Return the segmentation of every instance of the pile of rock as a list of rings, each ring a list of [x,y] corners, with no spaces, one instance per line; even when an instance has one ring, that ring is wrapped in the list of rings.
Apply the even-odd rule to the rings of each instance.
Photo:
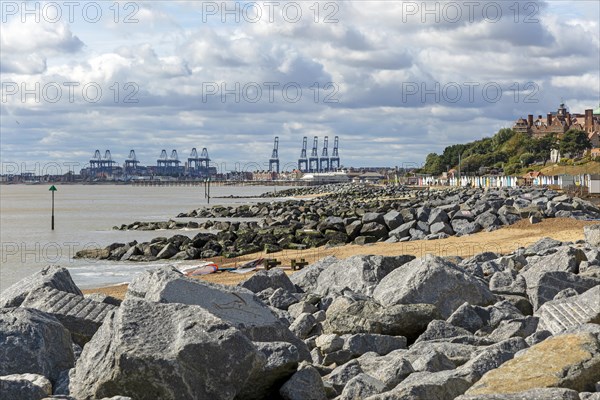
[[[235,257],[256,252],[272,253],[287,249],[302,249],[327,245],[334,246],[352,243],[361,245],[383,241],[392,243],[423,239],[428,240],[467,235],[483,231],[490,231],[528,217],[533,222],[538,222],[543,218],[560,217],[582,219],[600,219],[600,208],[589,202],[557,193],[552,190],[540,188],[489,190],[457,188],[434,192],[412,191],[413,197],[402,200],[378,199],[375,194],[385,192],[386,188],[369,188],[351,186],[352,197],[342,190],[321,198],[310,200],[292,200],[283,202],[236,206],[203,208],[187,213],[186,217],[219,218],[230,218],[230,221],[182,222],[156,222],[122,225],[119,229],[162,229],[166,227],[191,227],[214,230],[219,233],[201,233],[192,238],[179,234],[171,238],[159,237],[144,243],[114,243],[104,249],[89,249],[78,253],[76,257],[129,261],[153,261],[157,259],[198,259],[218,256]],[[260,221],[235,221],[242,218],[252,217]],[[358,192],[372,200],[358,200]]]
[[[265,193],[259,197],[268,198],[293,197],[300,196],[322,195],[324,194],[331,195],[352,196],[358,198],[377,198],[403,196],[411,193],[424,192],[424,189],[415,190],[402,185],[397,185],[373,186],[368,184],[346,183],[339,183],[335,184],[328,184],[315,186],[299,187]]]
[[[103,297],[84,298],[64,268],[50,267],[1,293],[0,303],[0,398],[42,399],[51,393],[81,400],[125,395],[137,399],[330,399],[476,400],[485,399],[600,399],[600,225],[585,227],[585,241],[566,243],[547,238],[509,254],[482,253],[469,258],[353,256],[347,259],[325,258],[288,277],[282,270],[260,271],[235,287],[226,287],[184,277],[173,268],[165,267],[140,274],[130,285],[123,303]]]

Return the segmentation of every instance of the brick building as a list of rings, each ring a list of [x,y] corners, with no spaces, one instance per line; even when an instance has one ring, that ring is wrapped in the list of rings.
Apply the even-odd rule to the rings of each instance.
[[[544,119],[540,114],[535,120],[533,115],[529,114],[527,119],[519,118],[515,123],[513,128],[516,132],[525,133],[534,138],[540,138],[550,133],[554,133],[560,138],[564,133],[570,129],[575,129],[585,131],[588,135],[588,137],[592,143],[593,147],[600,147],[600,106],[597,110],[588,109],[582,114],[570,113],[566,108],[564,103],[561,103],[557,111],[552,113],[548,113]]]

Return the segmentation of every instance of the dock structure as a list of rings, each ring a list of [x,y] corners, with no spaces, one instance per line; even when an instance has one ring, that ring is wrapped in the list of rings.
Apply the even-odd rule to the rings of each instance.
[[[129,175],[133,175],[137,174],[139,161],[138,161],[134,150],[132,149],[127,160],[125,160],[124,168],[124,172]]]
[[[272,153],[272,155],[269,161],[269,171],[272,172],[279,174],[280,170],[280,166],[278,153],[279,141],[279,137],[276,136],[274,140],[274,147]]]
[[[176,149],[172,150],[170,157],[168,157],[165,149],[162,149],[160,157],[157,161],[157,171],[159,175],[170,176],[177,176],[181,174],[180,167],[181,160],[180,162]]]
[[[300,172],[304,173],[308,172],[308,167],[307,148],[307,136],[303,137],[303,144],[302,146],[300,158],[298,160],[298,165],[297,167]]]
[[[190,156],[188,158],[188,175],[198,177],[210,177],[210,171],[209,166],[211,161],[209,157],[207,147],[202,148],[200,155],[198,153],[195,147],[194,147],[191,152]]]
[[[98,175],[105,174],[109,175],[112,174],[113,167],[116,162],[112,160],[112,158],[110,150],[106,150],[103,158],[100,152],[97,148],[94,153],[94,157],[89,161],[90,165],[90,172],[93,177]]]
[[[321,156],[319,159],[319,171],[317,172],[329,172],[330,170],[330,160],[328,154],[328,136],[325,136],[324,139],[324,147],[323,147]]]
[[[335,171],[340,169],[339,145],[339,137],[335,135],[334,142],[334,146],[332,152],[332,154],[329,160],[329,167],[331,171]]]
[[[312,149],[311,154],[309,158],[309,165],[308,172],[319,172],[319,166],[318,145],[318,137],[314,136]]]

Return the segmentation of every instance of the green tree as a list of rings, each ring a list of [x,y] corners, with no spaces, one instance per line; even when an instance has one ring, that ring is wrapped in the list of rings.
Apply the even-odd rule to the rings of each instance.
[[[492,142],[495,150],[499,149],[501,146],[513,137],[515,133],[512,129],[508,128],[502,128],[496,133],[492,139]]]
[[[521,163],[525,166],[529,166],[534,160],[535,162],[535,154],[527,152],[523,153],[522,153],[519,158]]]
[[[422,169],[422,172],[433,175],[439,175],[445,170],[445,166],[442,162],[442,157],[435,153],[431,153],[427,155],[425,165]]]
[[[557,139],[555,133],[549,133],[543,137],[533,140],[534,144],[534,152],[536,159],[543,160],[544,167],[549,159],[550,159],[551,151],[558,148]]]
[[[448,165],[454,167],[458,165],[459,161],[459,155],[461,155],[467,150],[469,146],[464,144],[454,144],[456,145],[449,146],[445,148],[443,153],[441,157],[442,157],[442,165]]]
[[[485,166],[486,156],[479,154],[474,154],[469,156],[462,160],[461,168],[463,172],[472,174],[477,172],[481,167]]]
[[[588,138],[588,135],[584,131],[573,129],[569,129],[563,136],[559,144],[559,149],[562,156],[568,154],[573,158],[581,155],[583,151],[592,147],[592,145]]]

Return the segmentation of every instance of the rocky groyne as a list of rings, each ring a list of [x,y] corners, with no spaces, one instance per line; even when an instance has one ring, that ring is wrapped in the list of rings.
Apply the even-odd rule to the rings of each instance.
[[[193,221],[138,222],[114,228],[124,230],[143,230],[191,228],[210,229],[191,238],[184,235],[176,235],[170,238],[158,237],[148,242],[114,243],[103,249],[90,249],[77,253],[77,257],[129,261],[153,261],[159,259],[189,260],[221,256],[234,257],[257,252],[273,253],[286,249],[301,249],[325,246],[337,246],[351,243],[361,245],[378,242],[394,243],[415,240],[431,240],[493,230],[528,218],[533,224],[547,218],[600,219],[600,208],[590,202],[560,194],[553,190],[540,188],[498,189],[493,190],[458,188],[431,191],[423,190],[410,190],[404,187],[369,187],[345,184],[319,187],[290,189],[289,194],[321,191],[328,194],[322,197],[251,205],[221,206],[202,208],[179,214],[178,218],[202,218],[210,220],[200,223]],[[225,219],[217,222],[210,219]]]
[[[255,399],[314,400],[337,399],[467,400],[560,399],[591,400],[600,398],[600,224],[585,227],[585,240],[565,243],[547,238],[508,254],[482,253],[469,258],[355,256],[346,259],[324,258],[289,277],[280,269],[258,272],[236,286],[222,286],[184,277],[175,268],[165,267],[140,273],[130,285],[123,302],[101,295],[83,296],[64,267],[47,267],[0,294],[0,398],[36,400],[46,398],[78,399]]]

